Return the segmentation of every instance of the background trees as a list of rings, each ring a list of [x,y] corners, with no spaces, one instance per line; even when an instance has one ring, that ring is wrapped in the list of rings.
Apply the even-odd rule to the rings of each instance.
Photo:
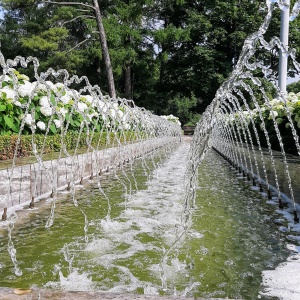
[[[234,0],[230,1],[214,0],[98,0],[110,55],[117,95],[134,99],[137,105],[145,107],[159,114],[177,114],[184,123],[203,111],[213,98],[219,86],[230,73],[240,53],[245,37],[258,29],[266,13],[265,1]],[[87,75],[92,84],[98,84],[104,92],[109,92],[103,54],[96,23],[95,15],[92,10],[81,5],[58,5],[39,0],[7,0],[2,2],[5,12],[0,23],[1,50],[6,59],[21,55],[26,57],[30,55],[38,57],[41,64],[41,71],[49,67],[58,68],[65,68],[72,74]],[[291,45],[298,47],[300,40],[299,22],[297,18],[291,25]],[[279,12],[276,12],[267,35],[271,37],[279,32]],[[273,62],[276,69],[277,57],[269,57]],[[93,7],[95,0],[89,0],[85,2]],[[78,0],[65,0],[64,2],[81,2]]]

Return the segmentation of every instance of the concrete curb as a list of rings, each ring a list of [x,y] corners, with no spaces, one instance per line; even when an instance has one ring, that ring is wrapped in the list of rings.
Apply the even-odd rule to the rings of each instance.
[[[178,299],[191,300],[221,300],[221,298],[206,298],[190,297],[168,296],[145,295],[131,294],[126,294],[108,293],[96,291],[64,291],[52,290],[40,289],[24,290],[20,289],[0,288],[0,299],[3,300],[61,300],[174,300]],[[231,299],[225,298],[229,300]]]

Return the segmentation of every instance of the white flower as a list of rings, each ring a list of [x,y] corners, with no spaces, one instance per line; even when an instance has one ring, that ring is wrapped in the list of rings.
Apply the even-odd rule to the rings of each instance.
[[[122,118],[124,114],[122,110],[118,110],[117,113],[119,118]]]
[[[37,83],[37,90],[39,91],[43,91],[47,92],[48,90],[45,84]]]
[[[114,109],[110,109],[109,111],[112,118],[115,118],[116,116],[116,111]]]
[[[272,106],[277,105],[281,103],[280,100],[279,100],[276,98],[273,99],[269,102]]]
[[[7,75],[1,75],[0,78],[1,83],[3,81],[10,82],[11,81],[11,77],[10,77]]]
[[[68,104],[71,99],[69,95],[65,94],[67,95],[65,95],[61,97],[60,96],[60,101],[64,104]]]
[[[59,112],[60,112],[63,117],[65,117],[65,116],[68,112],[69,111],[65,108],[60,108]]]
[[[71,90],[68,92],[71,97],[74,98],[79,98],[79,92],[75,90]]]
[[[60,88],[60,89],[65,87],[63,83],[57,82],[59,83],[54,84],[56,88]]]
[[[278,112],[277,111],[273,111],[273,114],[275,118],[278,116]]]
[[[98,102],[99,109],[103,111],[105,113],[106,113],[108,109],[108,105],[104,102],[100,100]]]
[[[18,92],[21,97],[30,96],[31,96],[32,93],[34,89],[35,85],[33,85],[28,81],[24,81],[24,84],[20,84],[19,89],[18,87]]]
[[[273,110],[272,112],[271,110],[268,118],[270,121],[273,117],[273,115],[275,119],[278,115],[278,112]]]
[[[30,125],[32,125],[33,121],[32,115],[30,114],[26,114],[25,118],[24,119],[25,124]]]
[[[46,126],[44,122],[40,121],[38,121],[37,124],[36,124],[39,129],[43,131],[46,129]]]
[[[86,104],[82,102],[78,102],[77,107],[78,105],[78,111],[83,112],[84,112],[87,107],[87,105]]]
[[[58,90],[56,86],[57,85],[55,85],[50,81],[46,81],[45,83],[48,88],[56,94],[57,94]]]
[[[7,86],[6,86],[0,90],[0,92],[1,92],[6,94],[6,98],[8,99],[12,99],[13,100],[16,96],[16,95],[15,91]]]
[[[93,104],[94,100],[92,96],[90,95],[81,95],[81,97],[87,101],[87,102],[91,104],[92,102]]]
[[[87,114],[87,116],[89,119],[91,121],[93,117],[97,117],[100,115],[98,113],[94,111],[93,113],[89,114]]]
[[[295,108],[291,106],[288,106],[287,108],[290,113],[294,113],[293,112]]]
[[[50,107],[42,107],[41,106],[40,111],[44,116],[51,116],[52,114],[52,108]]]
[[[50,107],[50,105],[49,98],[46,96],[44,96],[40,98],[39,103],[41,107]]]
[[[14,101],[12,102],[15,106],[22,107],[22,104],[18,101]]]
[[[123,129],[126,130],[130,129],[130,124],[126,123],[124,124],[123,125]]]
[[[56,128],[60,128],[62,124],[60,120],[55,119],[52,121],[54,121]]]

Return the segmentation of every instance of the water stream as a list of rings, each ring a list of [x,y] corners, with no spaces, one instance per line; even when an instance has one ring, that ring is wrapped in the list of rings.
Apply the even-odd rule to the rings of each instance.
[[[183,142],[174,152],[138,161],[133,165],[133,172],[127,172],[127,179],[121,171],[104,175],[101,182],[104,193],[110,200],[111,211],[108,215],[108,205],[105,195],[100,192],[96,182],[91,181],[83,188],[75,187],[78,207],[74,206],[69,193],[59,193],[54,222],[50,228],[45,228],[51,203],[34,209],[19,212],[19,221],[14,226],[13,241],[16,249],[19,266],[24,274],[19,277],[14,274],[12,262],[7,251],[7,232],[3,230],[0,234],[0,286],[27,288],[32,286],[73,290],[99,290],[115,292],[124,292],[189,296],[255,299],[263,288],[261,284],[261,274],[263,270],[274,269],[278,264],[286,259],[290,253],[285,247],[289,237],[275,223],[278,216],[273,205],[266,204],[266,199],[252,189],[246,181],[238,176],[236,171],[214,152],[210,151],[199,168],[198,184],[195,205],[189,218],[185,217],[184,205],[186,184],[185,173],[188,163],[189,143]],[[138,189],[133,188],[131,193],[125,193],[123,184],[128,186],[135,181]]]

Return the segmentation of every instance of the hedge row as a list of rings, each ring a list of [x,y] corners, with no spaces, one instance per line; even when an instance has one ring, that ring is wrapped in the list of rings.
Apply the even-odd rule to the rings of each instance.
[[[30,135],[21,135],[20,140],[18,144],[17,153],[16,157],[27,157],[33,155],[32,142],[36,143],[36,148],[39,154],[43,152],[42,154],[57,152],[61,150],[62,143],[60,134],[47,136],[40,134],[35,134],[34,136]],[[116,134],[121,143],[126,139],[127,141],[136,139],[134,134],[128,130],[128,132],[118,133],[94,132],[93,137],[90,144],[94,147],[108,145],[112,145],[116,140]],[[13,159],[18,139],[18,135],[2,135],[0,138],[0,160]],[[77,149],[88,148],[87,137],[87,133],[82,133],[79,137],[78,132],[74,131],[69,131],[63,138],[63,142],[65,145],[67,150],[75,149],[78,143]]]

